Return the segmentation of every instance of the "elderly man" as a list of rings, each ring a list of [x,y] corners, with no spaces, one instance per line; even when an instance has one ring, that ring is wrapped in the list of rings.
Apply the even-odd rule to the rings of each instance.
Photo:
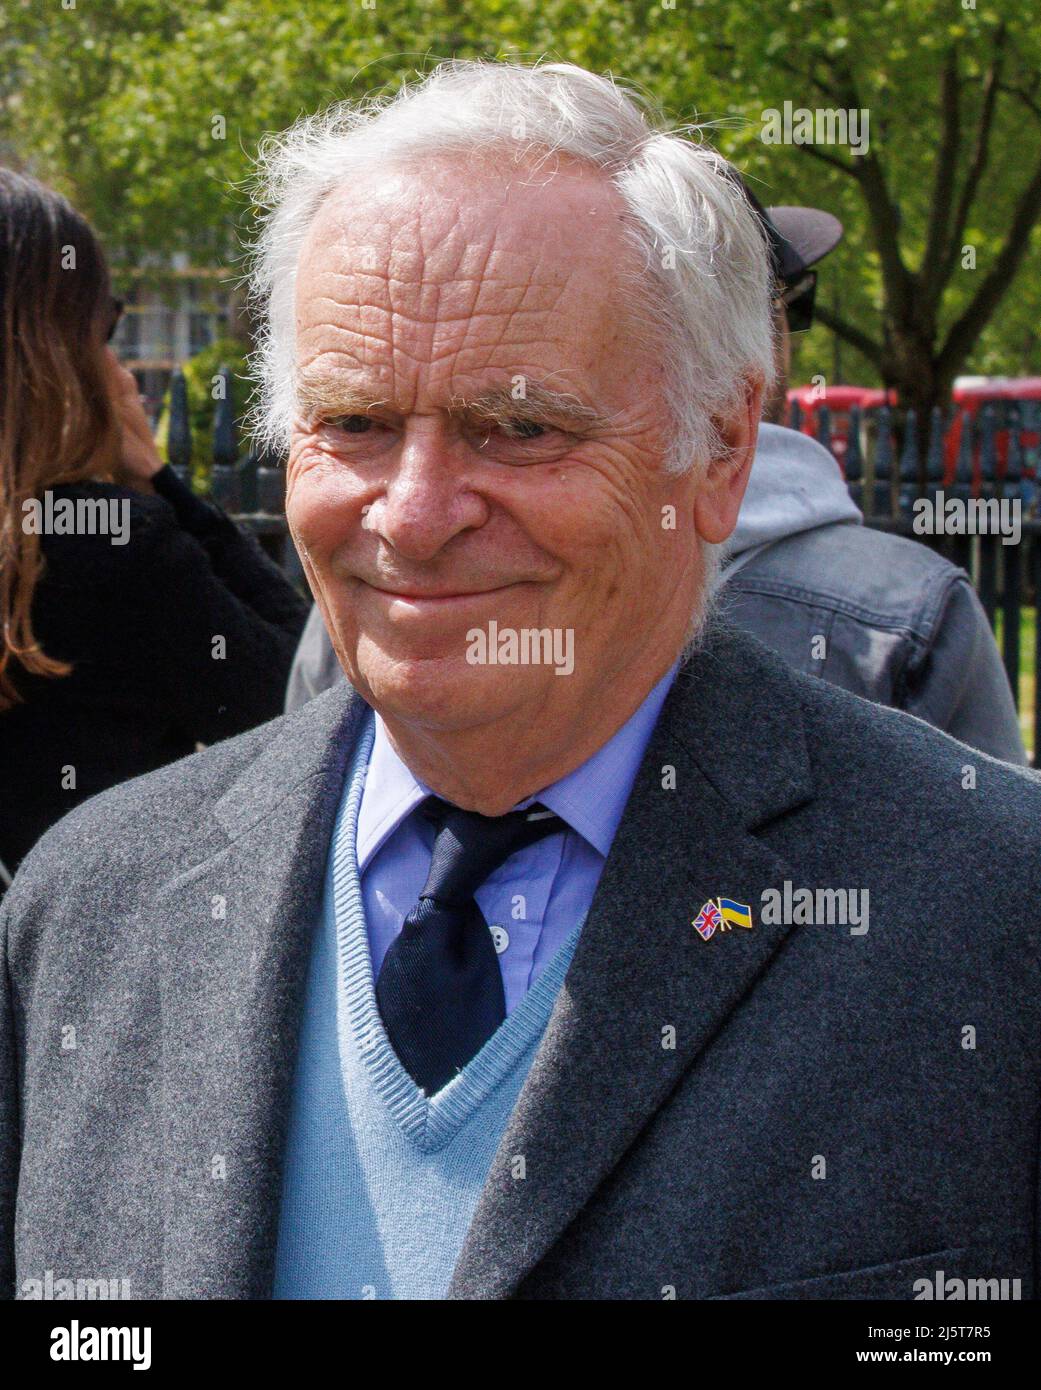
[[[707,148],[659,131],[613,83],[571,66],[449,65],[387,104],[303,124],[269,152],[272,199],[256,277],[268,317],[262,359],[264,431],[289,445],[287,513],[311,586],[349,681],[288,717],[95,799],[58,824],[28,858],[6,900],[4,1276],[16,1295],[37,1297],[47,1278],[124,1278],[132,1297],[917,1297],[940,1276],[1009,1278],[1031,1293],[1038,1121],[1036,782],[913,720],[792,672],[761,646],[704,620],[716,550],[734,527],[772,367],[768,263],[761,230],[725,164]]]

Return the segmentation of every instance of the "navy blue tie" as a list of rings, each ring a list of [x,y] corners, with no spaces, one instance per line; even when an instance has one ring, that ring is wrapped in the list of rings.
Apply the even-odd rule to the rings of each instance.
[[[420,812],[437,827],[428,879],[419,898],[385,956],[376,983],[376,1000],[388,1036],[404,1068],[427,1094],[434,1094],[475,1055],[505,1019],[505,1002],[501,974],[492,935],[473,897],[478,887],[514,853],[565,826],[555,814],[539,804],[494,818],[462,810],[436,797],[428,797]]]

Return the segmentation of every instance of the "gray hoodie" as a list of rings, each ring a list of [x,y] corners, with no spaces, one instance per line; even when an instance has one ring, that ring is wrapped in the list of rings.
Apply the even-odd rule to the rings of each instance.
[[[809,437],[789,429],[763,424],[739,523],[727,545],[716,603],[727,619],[773,648],[792,665],[868,699],[906,711],[990,755],[1019,764],[1027,762],[1011,691],[987,618],[966,573],[921,543],[865,527],[832,455]]]
[[[863,515],[850,496],[835,457],[812,438],[787,428],[764,423],[760,424],[757,449],[736,528],[723,547],[727,572],[733,575],[765,545],[831,524],[863,524]]]

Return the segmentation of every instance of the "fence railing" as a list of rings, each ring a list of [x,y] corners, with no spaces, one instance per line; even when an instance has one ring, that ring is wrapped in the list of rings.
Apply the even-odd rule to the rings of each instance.
[[[913,411],[899,412],[885,405],[863,411],[857,406],[835,419],[823,405],[807,417],[793,404],[789,425],[810,433],[839,460],[849,491],[871,527],[914,538],[940,552],[969,573],[990,622],[996,630],[1027,745],[1037,757],[1041,719],[1041,624],[1037,619],[1041,569],[1041,402],[1011,400],[987,404],[975,415],[932,412],[924,448],[919,447],[920,427]],[[284,511],[285,474],[280,462],[253,450],[240,452],[231,372],[221,368],[222,387],[214,406],[212,457],[204,484],[209,496],[256,535],[267,552],[301,588],[305,588],[300,563],[287,528]],[[925,498],[933,509],[949,500],[1017,504],[1020,543],[1007,545],[1000,534],[939,534],[923,532],[916,522],[916,505]],[[176,372],[171,383],[167,452],[170,464],[185,480],[191,480],[192,436],[184,376]]]
[[[904,535],[928,545],[968,572],[999,643],[1026,742],[1037,764],[1041,711],[1041,628],[1037,613],[1041,577],[1041,401],[1007,400],[985,404],[977,413],[933,411],[923,449],[915,411],[898,412],[887,406],[844,412],[839,426],[824,406],[814,413],[812,433],[839,460],[850,493],[872,527]],[[973,503],[988,529],[967,534],[943,533],[922,529],[947,512],[971,518],[969,503]],[[1009,544],[995,526],[1004,504],[1006,521],[1015,518],[1016,543]],[[796,404],[788,422],[793,428],[810,428]]]
[[[287,528],[284,509],[285,475],[281,462],[252,449],[240,453],[232,374],[226,367],[218,372],[222,384],[214,405],[212,457],[206,477],[205,493],[257,537],[264,549],[302,590],[306,588],[301,565]],[[199,483],[192,477],[192,433],[186,383],[180,370],[171,379],[167,443],[167,461],[184,481]]]

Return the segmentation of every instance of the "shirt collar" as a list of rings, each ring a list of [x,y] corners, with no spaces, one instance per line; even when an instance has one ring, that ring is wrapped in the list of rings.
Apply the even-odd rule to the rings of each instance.
[[[552,810],[606,859],[648,742],[679,665],[678,659],[627,721],[588,760],[550,786],[517,804],[517,810],[537,800]],[[416,777],[394,750],[381,717],[376,713],[374,738],[357,825],[357,856],[359,871],[363,871],[376,853],[418,805],[433,792]]]

